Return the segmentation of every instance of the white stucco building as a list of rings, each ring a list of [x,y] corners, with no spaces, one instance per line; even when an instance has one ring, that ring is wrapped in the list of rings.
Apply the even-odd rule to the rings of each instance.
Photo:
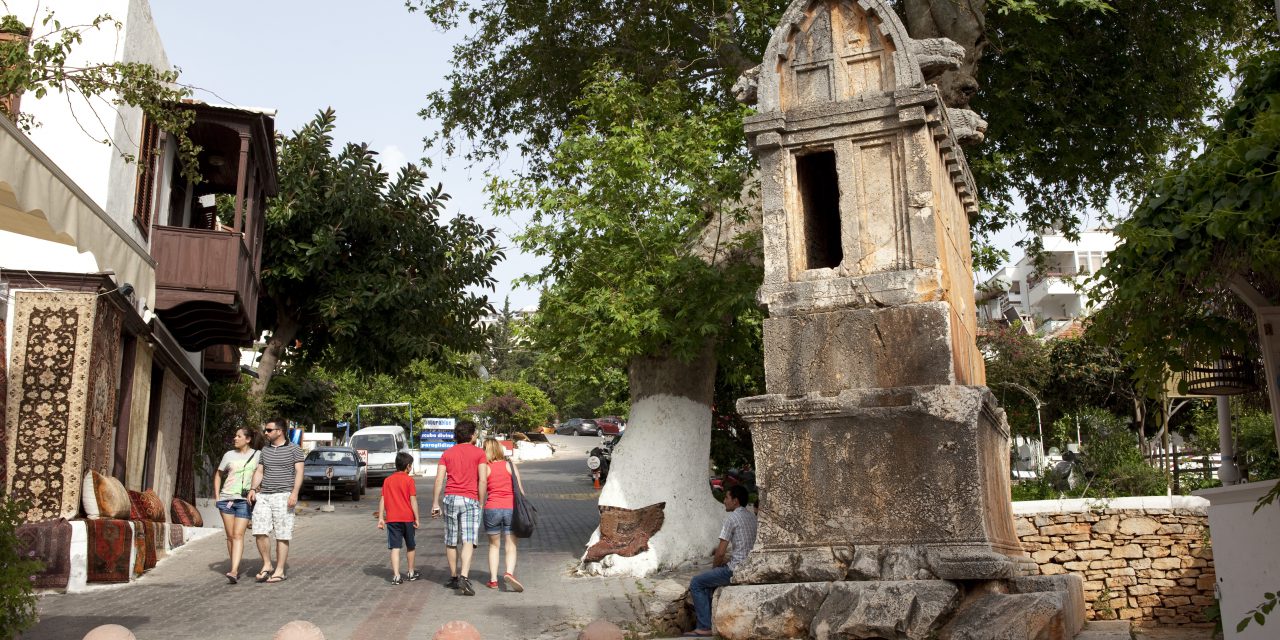
[[[1079,241],[1071,241],[1061,235],[1045,234],[1040,236],[1043,243],[1044,267],[1038,270],[1032,257],[1025,255],[1013,265],[1003,267],[981,284],[976,293],[979,322],[1011,322],[1021,319],[1028,328],[1046,336],[1054,335],[1070,326],[1075,319],[1089,315],[1091,311],[1086,281],[1104,262],[1108,254],[1115,249],[1118,240],[1109,230],[1100,228],[1080,232]]]

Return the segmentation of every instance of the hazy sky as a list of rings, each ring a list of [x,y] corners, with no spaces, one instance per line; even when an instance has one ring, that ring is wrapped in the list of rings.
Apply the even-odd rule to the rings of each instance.
[[[360,2],[325,0],[224,0],[215,4],[182,0],[151,0],[152,13],[171,63],[181,68],[181,81],[197,87],[196,97],[205,101],[277,109],[276,128],[285,134],[298,128],[326,106],[337,111],[336,142],[367,142],[378,152],[385,167],[396,167],[424,156],[422,140],[435,128],[417,115],[429,91],[443,87],[455,35],[436,31],[421,14],[408,13],[402,0],[364,0]],[[536,304],[537,292],[511,289],[511,280],[537,268],[537,261],[510,248],[509,237],[520,224],[487,214],[483,192],[485,167],[468,169],[463,161],[447,159],[433,149],[434,167],[428,171],[431,182],[441,181],[452,198],[447,209],[475,216],[486,226],[499,227],[508,258],[494,270],[499,283],[491,297],[498,309],[509,292],[513,308]],[[504,167],[518,166],[514,157]]]

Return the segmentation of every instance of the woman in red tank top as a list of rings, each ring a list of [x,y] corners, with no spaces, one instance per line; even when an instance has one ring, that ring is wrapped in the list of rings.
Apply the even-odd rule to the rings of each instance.
[[[488,555],[490,575],[489,588],[498,589],[498,570],[501,540],[505,539],[506,554],[505,573],[501,576],[509,591],[523,592],[523,586],[514,575],[517,556],[517,539],[512,532],[511,526],[514,503],[514,491],[517,486],[523,493],[523,487],[518,470],[506,459],[504,447],[495,439],[489,438],[483,444],[489,466],[489,470],[484,508],[484,526],[489,538],[489,550]]]

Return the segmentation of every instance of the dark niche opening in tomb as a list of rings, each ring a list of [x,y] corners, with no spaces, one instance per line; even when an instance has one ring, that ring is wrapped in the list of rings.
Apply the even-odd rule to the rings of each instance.
[[[839,267],[843,257],[841,241],[838,176],[834,149],[806,153],[796,157],[797,184],[800,191],[804,222],[803,230],[804,270]]]

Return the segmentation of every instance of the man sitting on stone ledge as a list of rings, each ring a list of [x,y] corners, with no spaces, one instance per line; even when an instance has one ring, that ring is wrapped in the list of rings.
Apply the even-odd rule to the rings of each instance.
[[[727,490],[724,500],[724,505],[727,512],[719,537],[719,543],[713,552],[713,568],[694,577],[690,584],[696,617],[696,629],[684,634],[685,637],[709,637],[713,635],[711,599],[714,592],[718,587],[730,584],[734,569],[747,555],[754,546],[757,532],[757,517],[746,507],[750,498],[746,488],[736,484]]]

